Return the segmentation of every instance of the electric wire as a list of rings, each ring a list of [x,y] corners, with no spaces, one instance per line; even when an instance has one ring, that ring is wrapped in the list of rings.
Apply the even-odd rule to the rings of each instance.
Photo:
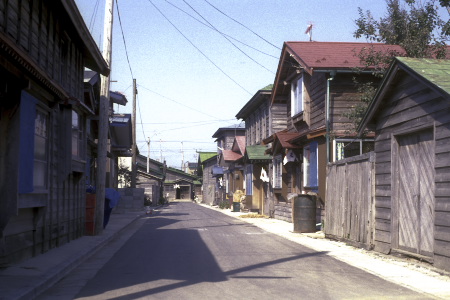
[[[136,101],[138,105],[139,116],[141,121],[142,135],[143,133],[144,140],[146,136],[145,134],[144,127],[142,122],[142,118],[140,106],[139,102],[140,101]],[[138,94],[136,94],[136,99],[138,100]]]
[[[273,55],[260,50],[229,35],[217,29],[212,27],[193,16],[181,8],[179,7],[167,0],[165,0],[166,2],[182,12],[193,19],[206,27],[219,33],[222,35],[226,36],[231,39],[251,49],[260,53],[278,60],[279,58]]]
[[[89,26],[89,31],[92,32],[93,27],[94,27],[97,14],[99,5],[99,1],[101,0],[96,0],[96,2],[94,6],[94,10],[92,15],[91,18]]]
[[[185,35],[178,28],[153,2],[152,0],[148,0],[155,9],[173,26],[190,44],[199,52],[212,64],[221,72],[228,78],[243,90],[246,92],[250,95],[252,95],[252,93],[250,92],[241,85],[223,70],[215,63],[204,53]]]
[[[168,100],[173,102],[190,109],[204,115],[211,117],[215,119],[220,119],[216,117],[209,114],[196,109],[172,99],[160,94],[159,93],[154,91],[150,89],[145,87],[146,86],[139,85],[139,87],[144,89],[161,97]]]
[[[261,36],[245,25],[233,18],[229,16],[206,0],[203,0],[207,3],[212,7],[225,16],[248,30],[267,43],[276,48],[280,50],[282,49],[278,47],[267,40]]]
[[[225,35],[219,32],[215,26],[213,25],[204,17],[187,2],[184,0],[182,1],[187,5],[197,14],[215,30],[218,32],[229,42],[237,49],[248,58],[255,63],[266,70],[267,71],[273,74],[275,74],[275,73],[263,65],[261,64],[251,57],[241,49],[235,44]]]
[[[118,2],[118,0],[115,1],[116,5],[117,11],[120,27],[122,36],[125,49],[125,52],[128,64],[132,79],[134,79],[134,78],[131,66],[129,59],[129,58],[126,41],[125,42],[125,37],[122,24],[121,19]]]

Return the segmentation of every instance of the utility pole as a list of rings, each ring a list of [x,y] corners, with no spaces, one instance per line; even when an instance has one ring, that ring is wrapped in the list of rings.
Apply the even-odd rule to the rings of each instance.
[[[132,173],[131,180],[131,188],[136,188],[136,175],[137,171],[136,160],[137,151],[136,138],[136,98],[137,92],[136,83],[136,79],[133,79],[133,104],[132,125],[132,142],[133,140],[132,149],[132,165],[131,169]]]
[[[149,173],[150,169],[149,171],[150,167],[149,169],[150,159],[150,137],[148,137],[148,142],[147,140],[148,147],[147,162],[147,173]]]
[[[184,164],[184,155],[183,146],[183,142],[181,142],[181,152],[182,156],[181,169],[183,171],[185,171]]]
[[[99,235],[103,230],[104,209],[105,199],[106,172],[108,143],[109,121],[109,114],[110,102],[109,98],[110,86],[110,76],[105,76],[101,75],[101,83],[99,109],[99,131],[98,138],[97,161],[96,195],[95,224],[95,234]],[[112,39],[113,13],[113,0],[106,0],[105,9],[105,17],[103,45],[103,57],[110,69],[110,75],[111,73]]]

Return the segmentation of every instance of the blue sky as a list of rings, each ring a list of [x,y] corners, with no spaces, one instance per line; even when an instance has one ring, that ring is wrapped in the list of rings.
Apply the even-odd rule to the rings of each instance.
[[[118,11],[115,5],[113,37],[111,90],[124,93],[130,101],[126,107],[114,107],[117,113],[132,113],[132,81],[134,76],[138,86],[137,109],[137,145],[141,154],[147,155],[147,138],[151,140],[150,157],[157,160],[165,159],[169,166],[181,168],[182,161],[197,162],[197,151],[217,151],[212,136],[219,127],[225,127],[240,123],[235,116],[259,89],[273,83],[282,46],[284,41],[308,41],[310,37],[304,33],[308,25],[313,24],[312,37],[314,41],[366,41],[354,39],[353,33],[356,28],[354,20],[358,18],[358,7],[371,11],[377,19],[385,14],[385,2],[368,0],[154,0],[118,0]],[[105,0],[75,0],[85,21],[100,49],[102,45],[103,25]],[[119,13],[133,77],[130,71],[119,21]],[[227,15],[251,29],[251,31],[233,21]],[[233,44],[217,31],[228,35]],[[442,17],[448,19],[448,13],[442,10]],[[207,27],[208,21],[216,30]],[[163,13],[165,18],[155,7]]]

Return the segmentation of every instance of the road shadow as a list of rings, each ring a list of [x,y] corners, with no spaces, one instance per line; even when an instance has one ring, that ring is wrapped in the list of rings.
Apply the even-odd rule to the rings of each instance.
[[[227,271],[223,271],[200,234],[202,228],[194,226],[187,228],[176,228],[184,215],[190,214],[171,211],[158,216],[147,218],[145,223],[98,273],[95,279],[90,281],[77,297],[94,297],[105,294],[112,290],[119,290],[149,284],[150,288],[120,296],[108,297],[108,299],[133,299],[149,297],[156,294],[206,282],[213,283],[227,281],[231,278],[256,278],[264,280],[285,279],[285,276],[258,276],[248,275],[249,271],[266,268],[270,266],[303,259],[314,256],[321,256],[327,254],[323,252],[317,252],[299,253],[295,255],[286,255],[280,258],[267,260],[263,259],[258,263],[250,265],[243,261],[236,263],[241,266]],[[231,221],[222,226],[242,226],[247,223],[235,223]],[[167,281],[167,284],[157,286],[151,282]],[[221,226],[214,224],[212,228]]]

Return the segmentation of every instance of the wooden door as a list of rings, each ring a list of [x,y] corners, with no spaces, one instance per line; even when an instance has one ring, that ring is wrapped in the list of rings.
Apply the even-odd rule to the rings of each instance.
[[[398,198],[398,244],[399,248],[407,251],[430,256],[433,252],[434,228],[434,143],[432,130],[428,130],[412,135],[402,136],[398,138],[399,151],[398,152],[398,188],[397,192]]]

